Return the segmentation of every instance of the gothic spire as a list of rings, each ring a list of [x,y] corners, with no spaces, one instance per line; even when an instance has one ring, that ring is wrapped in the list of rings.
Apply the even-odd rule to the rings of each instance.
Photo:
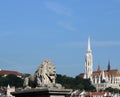
[[[93,62],[91,49],[90,44],[90,38],[88,36],[88,45],[86,53],[85,62],[85,73],[84,78],[89,79],[87,78],[91,78],[93,70]]]
[[[98,67],[97,71],[100,72],[101,71],[100,66],[99,64]]]
[[[108,62],[108,71],[110,71],[110,59]]]
[[[90,37],[88,37],[88,46],[87,51],[91,51],[90,41]]]

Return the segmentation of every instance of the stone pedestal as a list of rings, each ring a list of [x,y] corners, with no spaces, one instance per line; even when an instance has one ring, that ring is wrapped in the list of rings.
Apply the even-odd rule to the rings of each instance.
[[[36,89],[31,89],[25,90],[18,92],[13,92],[12,95],[16,97],[70,97],[70,94],[72,90],[70,89],[53,89],[55,88],[51,89],[53,88],[48,88],[38,89],[34,88]]]

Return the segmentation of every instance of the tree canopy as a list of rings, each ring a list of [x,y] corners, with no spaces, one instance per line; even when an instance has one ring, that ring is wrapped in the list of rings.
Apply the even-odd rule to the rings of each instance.
[[[78,76],[74,77],[76,78],[66,76],[66,75],[57,74],[56,82],[61,84],[66,88],[77,89],[89,91],[96,91],[96,89],[91,83],[89,79],[83,79]]]
[[[107,91],[115,93],[120,93],[120,89],[108,87],[108,88],[105,89],[105,91]]]
[[[9,83],[10,86],[21,87],[23,86],[23,79],[20,78],[15,75],[11,74],[10,74],[5,77],[0,76],[0,86],[7,86]]]

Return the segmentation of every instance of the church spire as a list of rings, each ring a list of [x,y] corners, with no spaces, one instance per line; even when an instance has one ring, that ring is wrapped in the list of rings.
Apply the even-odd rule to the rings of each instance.
[[[90,39],[90,37],[88,37],[88,46],[87,50],[88,52],[91,51]]]
[[[110,59],[108,62],[108,71],[110,71]]]
[[[99,64],[98,67],[97,71],[100,72],[101,71],[100,66]]]
[[[91,49],[90,42],[90,37],[88,37],[88,46],[85,59],[85,71],[84,78],[87,79],[91,78],[93,70],[93,62]]]

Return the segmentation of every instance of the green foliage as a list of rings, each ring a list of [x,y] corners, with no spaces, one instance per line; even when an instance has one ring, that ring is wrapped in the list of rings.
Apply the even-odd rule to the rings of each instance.
[[[63,75],[57,74],[56,82],[62,84],[65,88],[69,88],[73,87],[74,78],[66,76],[67,75]]]
[[[1,77],[0,80],[0,86],[7,86],[8,84],[7,85],[8,79],[5,77]]]
[[[20,78],[15,75],[11,74],[10,74],[5,77],[0,77],[0,86],[7,86],[9,83],[10,86],[21,87],[23,86],[23,79]]]
[[[115,93],[120,93],[120,89],[118,89],[109,87],[104,90],[107,91]]]
[[[96,88],[92,85],[91,84],[90,80],[88,79],[83,79],[78,76],[74,77],[76,78],[69,77],[65,75],[63,75],[57,74],[56,82],[62,84],[65,88],[78,89],[89,91],[96,91]]]

